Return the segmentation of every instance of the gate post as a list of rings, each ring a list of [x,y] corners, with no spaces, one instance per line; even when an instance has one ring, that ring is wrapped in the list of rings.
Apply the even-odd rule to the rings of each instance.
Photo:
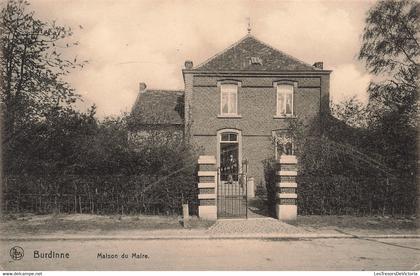
[[[198,162],[199,168],[198,175],[199,181],[198,185],[199,191],[198,197],[199,201],[199,217],[204,219],[215,220],[217,219],[217,177],[216,158],[213,156],[199,156]]]
[[[277,160],[276,169],[276,214],[278,219],[284,221],[295,221],[297,218],[297,195],[296,191],[297,185],[296,181],[297,171],[297,161],[296,156],[292,155],[283,155]]]

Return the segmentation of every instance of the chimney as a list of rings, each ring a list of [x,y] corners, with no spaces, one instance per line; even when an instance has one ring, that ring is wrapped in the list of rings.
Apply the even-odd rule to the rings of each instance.
[[[142,93],[146,92],[147,86],[144,82],[140,82],[139,87],[139,92]]]
[[[312,65],[315,67],[322,70],[323,68],[323,62],[316,62]]]
[[[184,66],[185,64],[185,69],[188,69],[189,70],[193,68],[193,62],[189,60],[186,60]]]

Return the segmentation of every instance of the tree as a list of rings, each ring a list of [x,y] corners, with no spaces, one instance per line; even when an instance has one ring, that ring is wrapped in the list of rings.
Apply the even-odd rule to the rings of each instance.
[[[369,87],[369,102],[368,107],[371,123],[369,127],[371,134],[372,148],[378,152],[382,152],[385,157],[385,161],[389,167],[394,169],[394,174],[399,177],[408,178],[405,186],[415,185],[416,179],[417,154],[416,143],[417,134],[418,90],[419,86],[418,77],[420,46],[419,42],[420,32],[420,2],[413,0],[405,0],[399,1],[395,0],[383,1],[377,3],[369,10],[364,31],[361,49],[359,53],[359,59],[365,61],[367,69],[377,76],[378,80],[372,82]],[[418,203],[418,213],[420,213],[420,187],[417,185]]]
[[[44,118],[49,109],[55,106],[69,105],[75,102],[78,97],[74,90],[63,78],[75,67],[83,67],[85,62],[78,62],[76,58],[66,58],[63,50],[78,44],[77,42],[70,43],[68,40],[73,34],[70,28],[59,26],[54,22],[44,22],[36,18],[33,11],[28,11],[29,3],[25,0],[8,0],[1,12],[1,21],[0,28],[2,52],[1,61],[1,91],[0,98],[5,106],[5,132],[6,136],[4,141],[8,141],[22,130],[20,126],[26,122]]]
[[[0,37],[1,41],[1,87],[0,100],[4,105],[4,132],[2,132],[2,141],[5,169],[7,175],[7,168],[15,162],[17,156],[28,156],[29,152],[23,152],[26,147],[19,147],[27,141],[37,139],[42,135],[49,135],[50,133],[36,133],[32,131],[48,131],[38,126],[53,118],[46,118],[50,116],[57,117],[57,113],[63,112],[62,116],[66,117],[72,104],[79,98],[75,91],[63,78],[73,69],[84,66],[85,62],[78,62],[76,58],[66,58],[66,50],[79,43],[68,41],[72,34],[72,29],[36,19],[34,11],[28,11],[29,3],[25,0],[8,0],[1,11]]]
[[[405,175],[415,175],[416,169],[416,135],[418,102],[418,74],[420,47],[419,41],[420,29],[420,22],[419,18],[420,4],[412,0],[406,0],[400,1],[392,0],[390,1],[380,1],[369,10],[364,31],[362,45],[359,55],[359,59],[364,60],[369,71],[378,76],[379,80],[372,82],[369,87],[369,100],[368,109],[371,119],[372,141],[376,141],[374,146],[377,151],[386,153],[388,166]]]
[[[364,60],[369,71],[375,75],[379,75],[382,80],[378,82],[372,82],[369,88],[371,107],[376,106],[378,110],[382,109],[386,112],[397,112],[401,119],[405,119],[411,126],[415,126],[417,108],[418,88],[418,74],[420,47],[419,40],[420,21],[419,19],[420,5],[417,1],[411,0],[404,0],[402,1],[392,0],[390,1],[380,1],[369,11],[364,30],[362,45],[359,55],[359,59]]]
[[[354,127],[367,127],[368,122],[369,120],[365,105],[361,102],[360,102],[355,96],[351,98],[343,101],[337,104],[331,103],[331,113],[332,115],[348,125]]]
[[[45,162],[44,157],[53,151],[47,144],[65,147],[60,139],[60,132],[65,133],[78,132],[77,119],[92,116],[88,114],[81,114],[73,110],[71,106],[79,97],[74,90],[63,78],[73,69],[84,66],[85,62],[78,62],[76,58],[70,58],[66,50],[79,43],[69,41],[73,33],[70,28],[59,26],[54,22],[44,22],[36,18],[34,12],[29,10],[29,2],[25,0],[7,0],[2,6],[0,13],[0,43],[1,47],[0,62],[0,96],[2,129],[1,134],[2,168],[4,173],[0,179],[0,185],[4,193],[7,180],[11,174],[18,175],[31,172],[38,167],[42,167],[41,173],[47,168],[54,169],[49,165],[58,164],[56,159]],[[73,120],[75,124],[71,126],[65,124]],[[76,130],[71,129],[65,127],[72,127]]]

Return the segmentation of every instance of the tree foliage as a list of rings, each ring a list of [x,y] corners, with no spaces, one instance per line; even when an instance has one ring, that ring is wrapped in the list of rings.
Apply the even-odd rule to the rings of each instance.
[[[19,134],[24,124],[30,121],[43,119],[48,115],[49,109],[58,106],[68,105],[75,102],[78,97],[75,91],[63,78],[75,68],[83,66],[85,62],[80,62],[75,58],[66,57],[69,53],[62,51],[78,44],[78,42],[70,42],[69,38],[73,35],[71,28],[60,26],[53,22],[45,22],[36,18],[34,12],[29,10],[29,3],[25,0],[8,0],[1,12],[0,36],[2,49],[1,66],[2,81],[0,98],[5,106],[5,131],[9,140],[11,136]]]
[[[412,0],[406,0],[400,1],[393,0],[389,1],[380,1],[371,8],[367,16],[359,58],[365,61],[367,69],[372,73],[376,75],[378,80],[372,82],[369,87],[369,100],[367,111],[370,121],[369,126],[372,144],[372,150],[383,153],[386,164],[401,175],[409,175],[414,176],[416,172],[416,145],[418,102],[418,75],[420,48],[419,40],[420,34],[420,3]]]
[[[323,116],[307,122],[296,119],[290,123],[289,131],[294,140],[296,147],[295,153],[298,159],[298,210],[300,214],[337,215],[349,214],[356,215],[402,215],[412,215],[414,211],[415,187],[415,180],[409,173],[401,174],[398,166],[394,166],[390,160],[395,160],[394,156],[387,156],[388,152],[379,151],[374,145],[378,143],[377,133],[366,127],[354,127],[332,116]],[[264,163],[266,184],[268,195],[269,209],[273,210],[275,202],[276,181],[275,160],[268,160]],[[344,115],[351,114],[345,110],[345,106],[341,106]],[[398,159],[400,163],[407,164]]]
[[[26,0],[8,0],[1,12],[1,21],[0,32],[2,51],[1,66],[2,78],[0,99],[4,104],[5,130],[2,134],[5,158],[4,167],[4,179],[7,205],[8,211],[63,212],[128,213],[128,212],[159,213],[177,212],[180,208],[182,201],[193,204],[197,201],[196,194],[195,173],[196,157],[186,144],[159,136],[153,135],[135,145],[129,139],[127,116],[98,120],[95,116],[95,105],[86,112],[77,111],[72,104],[80,98],[65,78],[74,69],[85,64],[70,56],[70,48],[78,43],[69,41],[73,34],[70,28],[38,20]]]
[[[404,120],[411,126],[415,126],[417,108],[418,88],[418,75],[420,48],[419,40],[420,24],[419,16],[420,12],[420,2],[412,0],[392,0],[388,1],[380,1],[369,10],[365,25],[362,44],[359,55],[359,59],[364,60],[366,64],[367,69],[372,73],[379,76],[380,80],[370,84],[369,90],[370,94],[371,108],[376,108],[377,112],[381,110],[384,112],[396,112],[400,120]]]
[[[111,117],[99,122],[95,117],[95,110],[91,109],[88,113],[80,113],[70,109],[49,115],[46,120],[31,125],[25,140],[20,140],[19,146],[22,150],[13,155],[12,162],[8,167],[6,178],[9,210],[18,211],[50,212],[54,211],[67,212],[121,213],[171,214],[180,212],[182,202],[189,202],[193,213],[197,203],[197,191],[195,175],[197,157],[189,146],[181,141],[160,135],[151,135],[135,143],[129,139],[130,135],[127,126],[127,117]],[[38,197],[42,199],[42,204],[37,206]]]
[[[368,114],[367,106],[355,97],[351,98],[343,101],[337,104],[331,103],[331,114],[338,119],[348,125],[352,127],[359,128],[366,128],[370,121]]]

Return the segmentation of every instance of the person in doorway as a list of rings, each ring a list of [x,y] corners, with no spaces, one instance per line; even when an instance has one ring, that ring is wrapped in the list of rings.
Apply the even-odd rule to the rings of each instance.
[[[227,176],[228,174],[227,182],[228,184],[232,184],[234,180],[234,176],[237,172],[237,163],[235,159],[232,154],[229,157],[228,161],[227,159]]]

